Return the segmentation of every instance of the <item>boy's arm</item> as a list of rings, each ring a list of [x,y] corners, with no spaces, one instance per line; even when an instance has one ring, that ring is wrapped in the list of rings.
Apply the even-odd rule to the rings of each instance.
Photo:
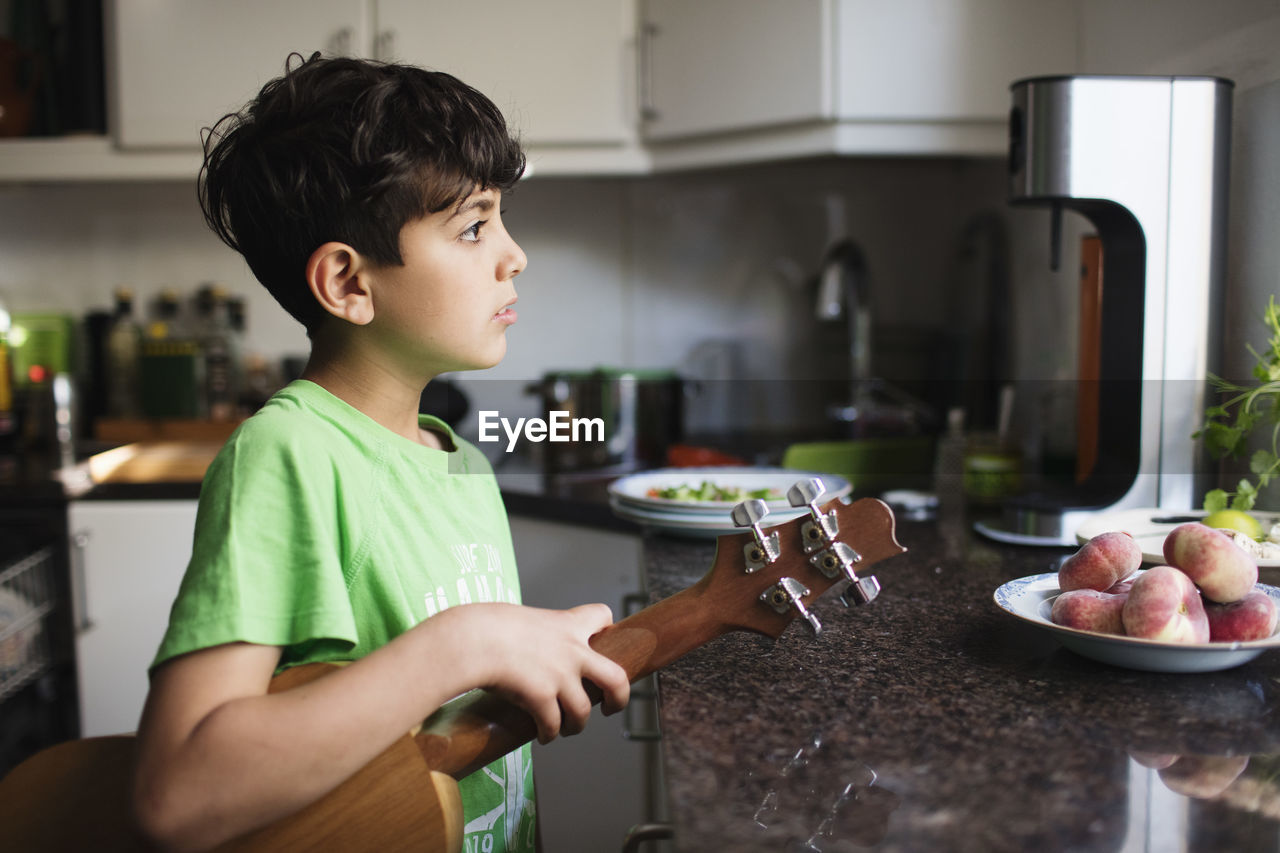
[[[588,605],[566,611],[551,611],[506,604],[476,604],[450,608],[429,619],[364,658],[303,686],[271,695],[265,692],[281,654],[277,647],[235,643],[183,655],[156,668],[140,728],[135,803],[142,829],[167,847],[202,850],[293,813],[330,791],[449,699],[476,686],[493,689],[520,705],[537,719],[540,742],[582,730],[592,708],[582,680],[594,683],[604,691],[606,712],[625,706],[630,690],[624,670],[589,647],[588,638],[612,621],[605,605]]]

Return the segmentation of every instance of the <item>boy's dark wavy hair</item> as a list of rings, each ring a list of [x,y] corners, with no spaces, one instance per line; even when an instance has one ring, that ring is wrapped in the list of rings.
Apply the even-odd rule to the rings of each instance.
[[[241,253],[260,282],[311,333],[325,314],[306,286],[305,267],[312,252],[326,241],[343,241],[380,265],[402,265],[399,236],[405,223],[460,203],[477,188],[511,189],[523,173],[526,158],[499,110],[488,98],[450,75],[410,66],[346,58],[323,58],[318,53],[305,60],[296,53],[287,59],[284,76],[270,81],[242,111],[225,116],[203,134],[204,160],[199,179],[199,201],[207,223],[226,244]]]

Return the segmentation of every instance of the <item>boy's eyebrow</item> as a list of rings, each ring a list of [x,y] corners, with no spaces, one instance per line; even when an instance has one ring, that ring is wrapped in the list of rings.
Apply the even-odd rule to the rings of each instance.
[[[469,213],[474,210],[482,212],[487,212],[493,209],[494,203],[492,199],[486,196],[482,196],[465,202],[458,207],[450,218],[450,220],[457,218]]]

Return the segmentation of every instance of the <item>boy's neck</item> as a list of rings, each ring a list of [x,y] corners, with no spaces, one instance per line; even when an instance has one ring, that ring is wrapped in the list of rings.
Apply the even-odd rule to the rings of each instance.
[[[437,449],[445,449],[443,441],[436,433],[420,428],[418,418],[423,387],[386,373],[367,374],[321,358],[314,353],[299,378],[313,382],[386,428],[412,441]]]

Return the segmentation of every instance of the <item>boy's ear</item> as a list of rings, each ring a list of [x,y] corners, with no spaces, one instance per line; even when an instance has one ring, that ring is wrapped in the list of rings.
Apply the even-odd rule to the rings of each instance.
[[[306,268],[307,283],[316,300],[330,314],[358,325],[365,325],[374,318],[372,295],[367,285],[367,261],[348,244],[330,241],[317,248],[309,258]]]

